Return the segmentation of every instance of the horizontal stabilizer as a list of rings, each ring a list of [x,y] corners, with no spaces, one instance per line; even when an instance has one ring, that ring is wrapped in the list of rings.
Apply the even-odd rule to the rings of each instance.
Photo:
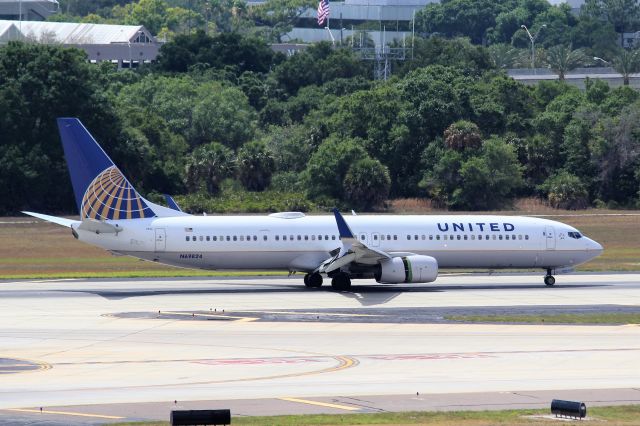
[[[23,211],[24,214],[53,223],[67,227],[72,227],[72,225],[81,223],[80,221],[47,215],[31,212]]]

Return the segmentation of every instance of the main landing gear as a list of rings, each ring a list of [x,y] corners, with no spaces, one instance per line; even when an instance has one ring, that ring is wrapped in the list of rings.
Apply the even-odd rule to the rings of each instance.
[[[342,272],[340,272],[332,277],[332,286],[333,290],[340,291],[348,291],[351,287],[351,280],[349,274]]]
[[[550,274],[552,273],[551,269],[547,269],[547,274],[544,278],[544,282],[546,286],[553,286],[555,283],[555,278]]]
[[[306,287],[311,288],[318,288],[322,286],[323,282],[323,277],[318,273],[313,273],[311,274],[306,274],[304,277],[304,283]]]

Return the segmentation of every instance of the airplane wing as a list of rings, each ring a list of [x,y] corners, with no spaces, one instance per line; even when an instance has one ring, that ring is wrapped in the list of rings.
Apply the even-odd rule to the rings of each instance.
[[[382,260],[391,258],[392,256],[382,251],[371,248],[356,238],[343,217],[337,209],[333,209],[343,247],[331,257],[323,262],[314,272],[324,273],[328,273],[338,269],[351,263],[370,265],[374,265]]]

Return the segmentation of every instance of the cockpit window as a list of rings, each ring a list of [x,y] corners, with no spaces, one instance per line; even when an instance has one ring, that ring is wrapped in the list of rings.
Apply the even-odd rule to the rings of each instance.
[[[583,237],[582,236],[579,232],[568,232],[568,236],[571,238],[575,239],[579,239]]]

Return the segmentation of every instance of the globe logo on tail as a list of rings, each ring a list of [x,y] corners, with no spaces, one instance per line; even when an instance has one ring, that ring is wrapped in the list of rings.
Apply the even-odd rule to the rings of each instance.
[[[88,187],[83,197],[81,209],[83,217],[99,220],[112,220],[127,219],[150,218],[156,216],[153,212],[146,204],[144,200],[135,190],[116,166],[111,166],[96,176]]]

